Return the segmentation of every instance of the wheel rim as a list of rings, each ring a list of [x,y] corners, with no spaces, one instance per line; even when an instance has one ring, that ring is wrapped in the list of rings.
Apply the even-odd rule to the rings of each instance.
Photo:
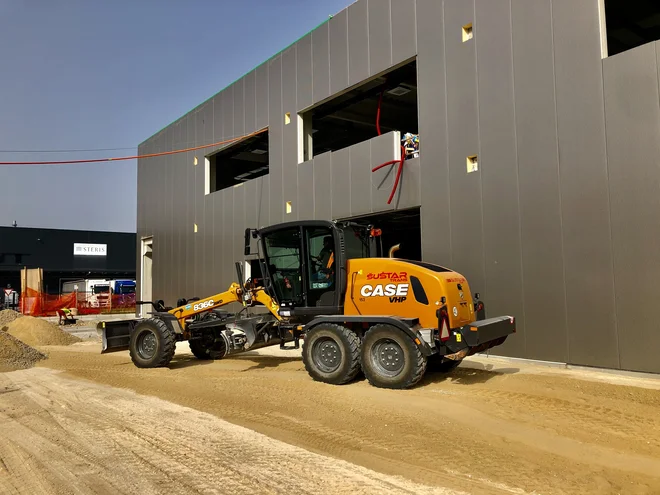
[[[381,339],[372,346],[370,355],[372,365],[380,374],[391,377],[396,376],[402,371],[405,363],[403,350],[399,344],[395,341],[390,339]]]
[[[155,355],[157,346],[157,342],[156,335],[150,331],[146,331],[139,335],[137,345],[137,351],[141,358],[146,359],[150,359]]]
[[[312,354],[315,365],[322,371],[326,373],[330,373],[338,369],[342,360],[342,352],[338,343],[334,340],[328,337],[317,339],[312,348]]]

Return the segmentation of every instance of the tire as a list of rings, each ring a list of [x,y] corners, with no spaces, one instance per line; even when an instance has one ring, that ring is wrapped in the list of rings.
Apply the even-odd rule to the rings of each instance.
[[[441,355],[435,354],[428,358],[427,371],[443,373],[450,373],[459,366],[462,360],[455,361],[447,359],[446,361]]]
[[[168,365],[175,353],[176,337],[175,332],[163,321],[157,318],[149,318],[138,323],[130,335],[129,348],[129,352],[132,360],[135,365],[140,368],[149,368],[164,367]]]
[[[216,342],[214,335],[208,335],[203,338],[195,339],[189,341],[190,350],[197,359],[204,360],[218,360],[224,358],[227,352],[227,347],[224,339],[220,336]]]
[[[348,328],[339,325],[329,324],[320,324],[307,332],[303,341],[302,350],[303,362],[308,373],[314,380],[326,383],[338,385],[348,383],[356,377],[360,370],[360,338]]]
[[[361,358],[362,369],[369,383],[379,388],[400,389],[410,388],[420,381],[426,370],[427,360],[415,343],[410,337],[396,327],[385,324],[379,324],[372,327],[366,333],[362,343]]]

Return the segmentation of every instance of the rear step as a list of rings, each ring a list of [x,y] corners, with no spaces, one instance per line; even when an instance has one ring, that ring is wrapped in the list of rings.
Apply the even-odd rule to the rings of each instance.
[[[123,351],[129,349],[130,332],[140,320],[135,319],[133,320],[124,320],[104,322],[100,322],[97,326],[97,331],[102,338],[102,349],[101,354],[106,353]]]

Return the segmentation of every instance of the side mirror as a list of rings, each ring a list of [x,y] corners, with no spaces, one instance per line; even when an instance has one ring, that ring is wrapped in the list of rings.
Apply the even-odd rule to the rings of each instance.
[[[475,299],[479,300],[480,298],[480,293],[476,292],[478,293],[475,293]]]

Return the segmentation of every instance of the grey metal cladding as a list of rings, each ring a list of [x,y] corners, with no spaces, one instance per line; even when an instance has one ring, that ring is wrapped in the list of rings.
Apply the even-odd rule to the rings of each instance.
[[[234,116],[234,137],[239,137],[245,135],[245,104],[244,97],[245,93],[244,88],[244,83],[245,79],[241,78],[232,85]]]
[[[299,120],[297,116],[296,64],[297,66],[296,47],[295,44],[282,53],[282,121],[284,121],[284,114],[289,114],[289,124],[283,123],[283,146],[282,153],[283,201],[293,201],[293,213],[286,216],[292,220],[297,218],[298,209],[296,205],[298,182],[297,172],[298,158],[298,132]]]
[[[220,93],[213,97],[213,128],[212,130],[213,134],[212,143],[221,142],[224,138],[224,107],[222,94]],[[213,147],[205,150],[208,155],[216,151],[220,147]]]
[[[294,211],[297,211],[297,218],[301,220],[310,220],[314,219],[314,162],[311,160],[297,165],[298,179],[297,200],[294,204]]]
[[[256,120],[256,128],[261,129],[269,126],[269,76],[268,63],[264,63],[256,69]]]
[[[185,289],[185,236],[190,234],[185,230],[186,220],[186,203],[182,202],[185,196],[186,170],[178,156],[174,156],[174,160],[176,172],[175,193],[177,198],[181,198],[181,204],[174,210],[174,229],[175,233],[174,246],[174,261],[177,298],[180,297],[181,291]],[[179,149],[184,147],[184,143],[187,138],[187,129],[183,120],[180,120],[175,126],[175,132],[173,136],[172,149]]]
[[[348,43],[349,51],[348,55],[349,59],[349,85],[353,86],[365,80],[370,76],[369,63],[369,33],[368,10],[368,0],[359,0],[348,7]]]
[[[312,67],[313,75],[312,79],[313,85],[313,104],[330,97],[330,83],[329,26],[326,22],[311,33],[312,39],[312,50],[313,62]]]
[[[258,197],[259,199],[259,204],[257,222],[256,227],[264,227],[272,224],[270,217],[270,175],[262,176],[256,180],[259,181],[258,188],[260,193]]]
[[[245,133],[248,134],[257,130],[256,121],[256,71],[253,70],[246,75],[244,79],[244,107]]]
[[[235,137],[234,124],[234,110],[233,91],[233,87],[230,86],[221,92],[221,98],[223,121],[223,140],[225,141]]]
[[[459,193],[450,196],[452,246],[453,246],[453,265],[470,280],[470,286],[480,290],[485,285],[484,274],[484,263],[481,188],[481,170],[488,164],[480,163],[480,170],[468,174],[467,165],[467,157],[479,155],[478,103],[475,39],[463,42],[461,32],[461,27],[474,21],[474,3],[461,0],[446,0],[444,7],[445,39],[448,127],[448,151],[451,189]],[[456,29],[448,29],[451,25]]]
[[[349,80],[348,45],[348,11],[345,9],[329,20],[330,52],[330,90],[331,94],[335,94],[347,88]]]
[[[244,225],[238,236],[240,241],[238,257],[234,261],[241,261],[244,257],[243,251],[244,245],[244,237],[245,228],[258,228],[257,222],[259,205],[259,199],[261,192],[259,186],[260,182],[257,180],[249,180],[244,185],[245,193],[244,204],[245,212]]]
[[[409,59],[417,54],[416,17],[416,4],[415,0],[395,0],[391,3],[392,57],[392,64],[395,65]]]
[[[270,189],[270,223],[278,223],[282,221],[284,212],[283,193],[283,138],[284,116],[282,104],[282,56],[278,55],[268,62],[269,72],[269,163]]]
[[[421,162],[420,158],[412,158],[405,161],[398,187],[392,202],[393,207],[397,209],[404,209],[421,206]]]
[[[357,192],[370,200],[370,211],[385,211],[394,209],[395,203],[394,198],[388,206],[387,201],[390,195],[399,164],[391,164],[375,172],[371,172],[371,169],[386,162],[391,161],[400,150],[400,141],[397,143],[397,137],[401,135],[396,132],[389,132],[369,140],[370,148],[370,158],[368,162],[364,163],[357,163],[358,155],[355,165],[351,159],[351,167],[355,166],[369,171],[370,187],[370,197],[365,190]]]
[[[447,265],[452,263],[449,199],[451,195],[446,151],[447,143],[446,133],[447,127],[444,46],[443,4],[435,0],[417,0],[418,74],[419,124],[420,136],[426,136],[420,140],[422,249],[423,257],[426,261]]]
[[[313,158],[314,198],[314,209],[315,219],[331,220],[333,216],[332,207],[332,193],[335,186],[332,179],[332,164],[331,153],[324,153]],[[348,173],[348,167],[341,172]],[[347,196],[339,196],[340,199]]]
[[[296,73],[297,91],[297,111],[303,110],[313,104],[313,91],[312,52],[312,36],[311,33],[301,38],[296,45],[296,65],[297,69]]]
[[[476,41],[479,106],[480,153],[482,192],[485,269],[485,284],[479,291],[487,302],[489,315],[511,314],[517,317],[517,338],[509,338],[498,350],[498,354],[513,355],[524,355],[525,331],[521,261],[522,249],[520,235],[520,221],[514,101],[510,0],[475,0],[475,24],[478,30]]]
[[[370,75],[376,75],[386,70],[392,66],[392,47],[391,24],[391,13],[390,0],[368,0],[368,18]]]
[[[220,248],[220,253],[222,260],[222,269],[221,273],[222,287],[228,286],[230,282],[234,279],[233,273],[234,261],[233,245],[234,239],[234,222],[236,221],[234,215],[234,194],[235,188],[230,188],[219,191],[222,196],[222,206],[223,224]]]
[[[657,253],[660,242],[660,225],[658,219],[660,208],[660,171],[657,166],[660,159],[660,117],[658,83],[657,43],[645,45],[607,59],[603,63],[612,230],[612,238],[616,288],[616,305],[621,369],[660,372],[657,350],[660,344],[655,303],[660,296],[660,258]]]
[[[619,366],[615,321],[613,261],[611,247],[603,86],[597,2],[575,2],[568,0],[553,0],[555,78],[557,106],[558,143],[560,151],[560,177],[568,330],[569,362],[594,366],[615,367]],[[598,342],[599,353],[594,353],[591,348],[594,342]]]
[[[352,184],[349,147],[332,153],[328,153],[314,157],[315,162],[318,160],[325,160],[325,155],[329,155],[329,159],[331,163],[331,214],[333,219],[345,218],[351,216],[351,188]]]
[[[517,143],[521,215],[523,283],[525,298],[526,355],[531,358],[565,362],[568,358],[567,345],[566,310],[559,188],[557,133],[555,107],[551,3],[525,0],[512,0],[512,12]]]
[[[355,144],[349,148],[350,170],[350,216],[363,215],[371,212],[371,148],[370,141]],[[334,163],[337,153],[333,153],[333,163]],[[333,196],[337,196],[337,192],[333,190]],[[336,169],[333,166],[333,176]]]
[[[233,224],[233,231],[231,236],[232,250],[231,248],[232,258],[229,264],[231,271],[232,278],[236,278],[235,271],[235,262],[243,260],[244,256],[243,252],[244,248],[244,233],[246,226],[246,189],[245,184],[241,184],[232,188],[234,192],[233,205],[234,205]]]

